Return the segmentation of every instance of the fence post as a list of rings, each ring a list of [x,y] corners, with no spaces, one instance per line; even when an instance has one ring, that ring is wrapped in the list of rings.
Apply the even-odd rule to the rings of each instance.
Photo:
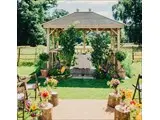
[[[37,46],[35,49],[35,58],[34,62],[36,62],[37,58]]]
[[[20,48],[18,48],[18,55],[17,66],[19,66],[20,56]]]
[[[134,49],[132,45],[132,64],[134,61]]]

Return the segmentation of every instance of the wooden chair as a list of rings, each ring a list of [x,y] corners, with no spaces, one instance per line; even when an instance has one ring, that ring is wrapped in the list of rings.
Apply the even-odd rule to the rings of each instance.
[[[140,85],[139,80],[142,79],[142,75],[140,74],[139,73],[137,80],[136,85],[133,85],[134,89],[135,88],[132,100],[135,99],[136,91],[138,90],[139,99],[139,103],[141,103],[141,95],[142,89],[142,85]]]
[[[22,119],[24,120],[25,106],[26,94],[26,90],[25,83],[23,82],[17,82],[17,105],[18,103],[17,108],[17,119],[19,116],[18,115],[18,111],[21,110],[22,110]]]
[[[35,96],[34,97],[36,101],[37,95],[37,89],[39,93],[40,92],[38,80],[38,78],[36,74],[35,74],[30,78],[33,78],[35,80],[34,83],[26,83],[26,86],[27,92],[28,90],[34,90]],[[29,96],[28,92],[27,93],[26,91],[26,96],[28,100],[28,94]]]

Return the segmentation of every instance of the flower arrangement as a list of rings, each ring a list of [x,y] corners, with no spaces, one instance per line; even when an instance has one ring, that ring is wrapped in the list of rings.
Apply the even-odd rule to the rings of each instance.
[[[120,83],[121,82],[117,79],[112,78],[112,79],[109,83],[110,87],[111,87],[115,90],[115,94],[118,94],[118,92],[117,88]]]
[[[39,107],[38,106],[36,103],[29,100],[26,100],[25,103],[25,107],[27,111],[30,115],[33,119],[34,118],[38,116]]]
[[[127,100],[131,100],[133,93],[133,91],[129,89],[120,89],[120,93],[122,101]]]
[[[47,78],[46,82],[44,83],[51,88],[54,87],[55,89],[58,83],[58,81],[52,77],[51,78]]]
[[[40,97],[41,97],[43,102],[48,102],[49,98],[50,98],[50,94],[49,91],[48,91],[44,89],[44,90],[40,92]]]
[[[142,108],[142,105],[135,101],[136,100],[131,100],[133,101],[130,101],[130,109],[132,116],[133,119],[136,120],[142,120],[142,113],[141,115],[142,111],[141,112]]]

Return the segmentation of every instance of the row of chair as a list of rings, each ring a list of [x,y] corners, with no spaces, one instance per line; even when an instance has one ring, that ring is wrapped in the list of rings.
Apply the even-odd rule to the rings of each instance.
[[[38,78],[36,74],[32,75],[34,76],[28,77],[19,77],[21,76],[17,75],[17,99],[18,105],[17,116],[18,118],[18,111],[21,110],[22,110],[22,119],[24,120],[25,106],[25,101],[32,97],[31,95],[30,97],[29,90],[33,90],[35,95],[34,94],[35,101],[36,99],[38,94],[36,93],[40,92],[38,81]],[[35,83],[28,83],[28,82],[31,78],[35,80]]]

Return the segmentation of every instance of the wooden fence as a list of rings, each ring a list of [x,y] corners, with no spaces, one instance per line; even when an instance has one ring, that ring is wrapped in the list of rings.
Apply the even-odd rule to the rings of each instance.
[[[18,47],[17,50],[17,64],[18,66],[20,62],[36,62],[38,58],[39,54],[43,52],[45,47],[40,47],[42,48],[36,47],[31,47],[27,46],[25,47]]]
[[[132,62],[137,62],[142,61],[142,52],[132,52]]]

